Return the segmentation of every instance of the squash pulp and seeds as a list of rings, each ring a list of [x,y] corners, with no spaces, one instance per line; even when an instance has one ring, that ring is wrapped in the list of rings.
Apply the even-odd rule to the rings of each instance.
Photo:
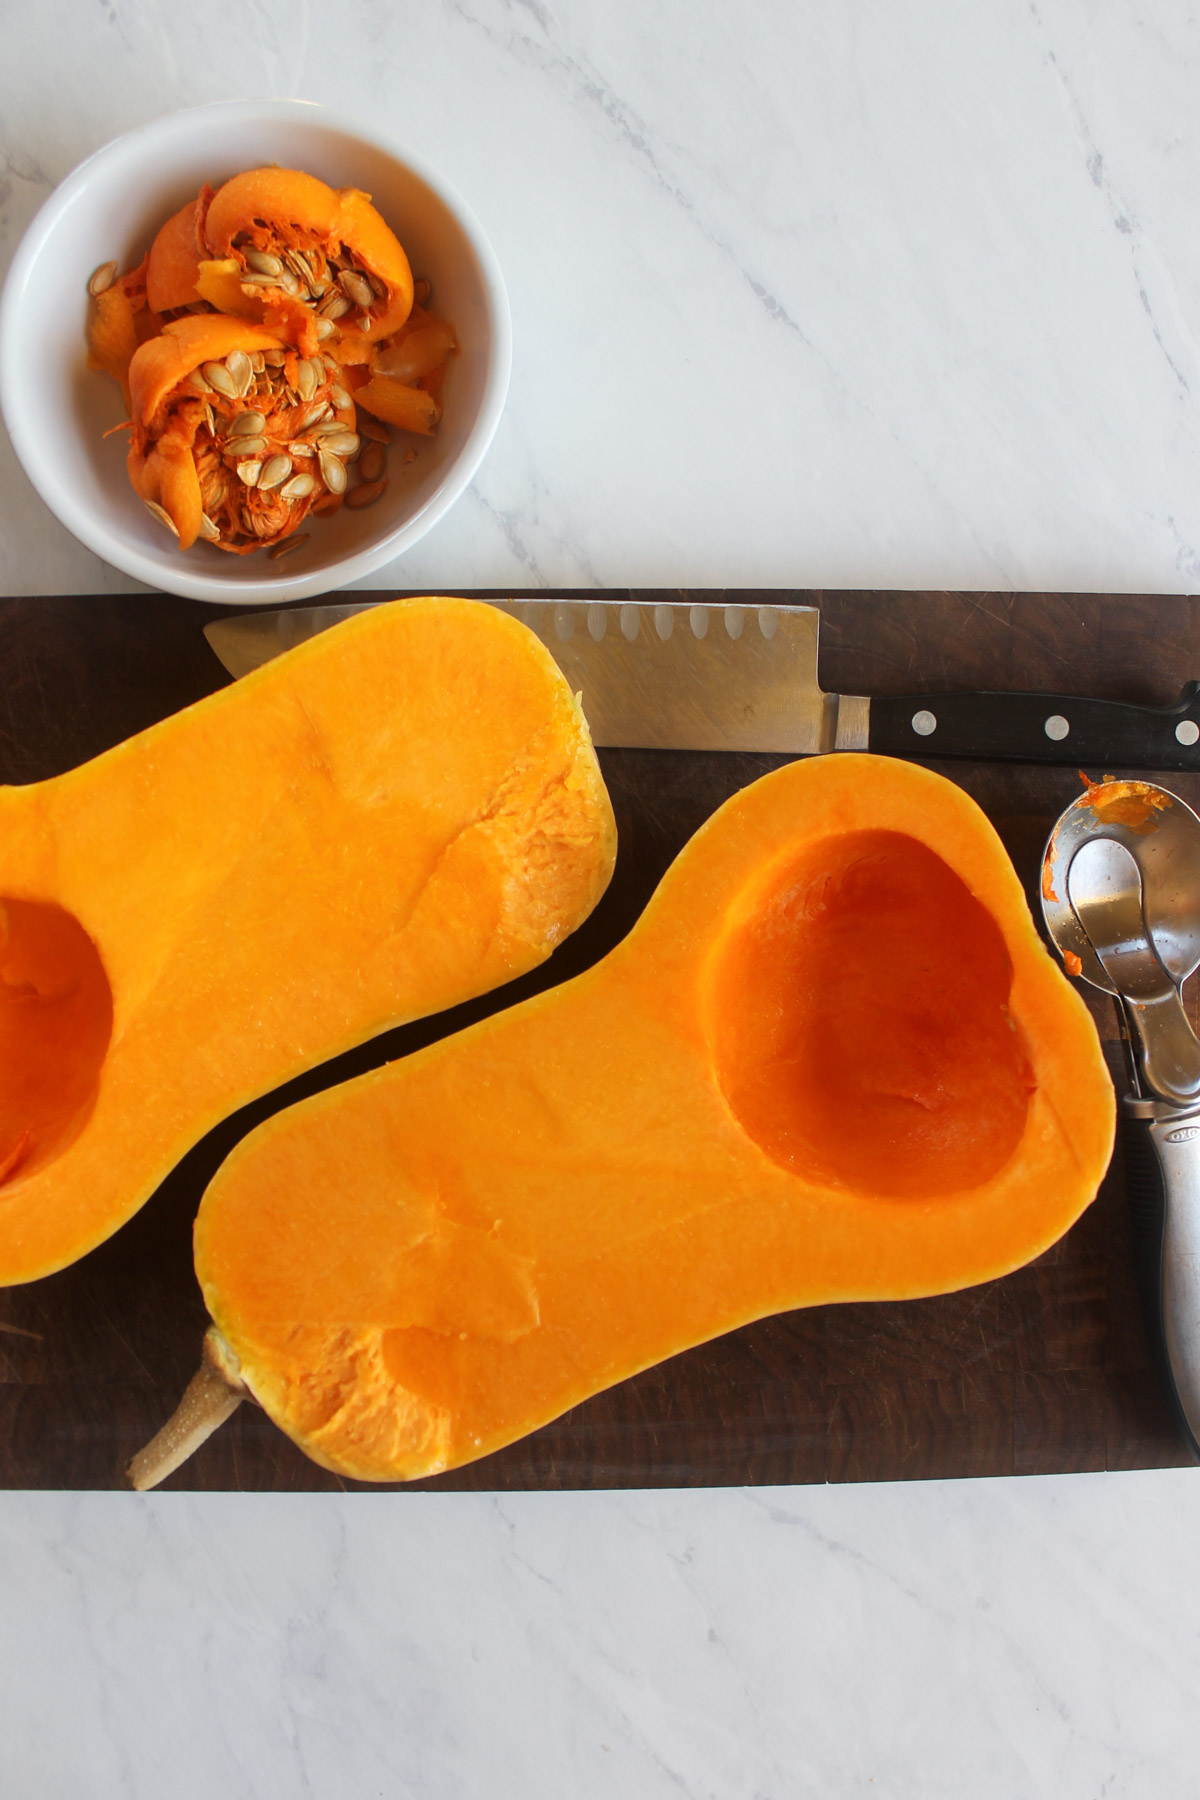
[[[197,540],[241,554],[266,547],[273,557],[290,554],[309,540],[297,528],[306,517],[372,505],[387,489],[387,447],[394,429],[429,438],[441,419],[441,389],[457,343],[453,328],[430,310],[430,283],[413,279],[404,251],[367,196],[356,189],[335,190],[303,172],[270,167],[234,177],[215,192],[207,187],[161,227],[145,260],[122,276],[113,260],[94,270],[87,287],[95,306],[89,326],[89,361],[121,382],[131,403],[131,479],[153,517],[187,549]],[[245,322],[248,338],[190,372],[167,399],[155,388],[153,411],[138,398],[157,342],[174,328],[204,319]],[[158,461],[174,462],[170,470],[145,465],[148,446],[158,437],[173,438]],[[251,387],[261,427],[219,401],[244,401]],[[198,512],[183,459],[191,455],[204,495]],[[206,413],[187,405],[195,393],[213,402]],[[315,412],[306,422],[297,410],[297,400]],[[412,443],[401,454],[406,465],[418,454]],[[372,447],[360,457],[364,436]]]
[[[320,244],[312,244],[305,250],[288,247],[281,254],[256,248],[250,233],[240,233],[234,240],[234,248],[240,255],[246,273],[239,278],[240,289],[249,297],[259,297],[276,286],[316,314],[317,339],[330,337],[333,323],[351,314],[359,328],[368,331],[387,297],[386,284],[358,265],[343,249],[340,255],[328,256]]]
[[[179,385],[168,408],[190,442],[199,481],[203,511],[200,535],[223,550],[244,552],[291,535],[308,512],[327,510],[330,499],[343,497],[347,488],[347,462],[359,455],[362,442],[352,426],[353,407],[333,358],[302,358],[291,347],[248,353],[234,350],[224,361],[204,363]]]

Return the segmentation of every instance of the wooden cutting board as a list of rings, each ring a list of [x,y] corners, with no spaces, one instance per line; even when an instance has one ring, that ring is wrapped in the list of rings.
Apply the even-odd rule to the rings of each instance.
[[[477,1464],[418,1486],[451,1489],[570,1488],[876,1480],[1171,1466],[1188,1462],[1152,1364],[1141,1320],[1119,1160],[1093,1206],[1060,1244],[1022,1272],[959,1294],[919,1302],[826,1306],[763,1321],[671,1361],[580,1406],[532,1437]],[[455,1013],[386,1035],[241,1112],[199,1143],[132,1223],[75,1267],[28,1287],[0,1291],[0,1486],[27,1488],[119,1488],[125,1461],[167,1417],[195,1366],[206,1318],[191,1270],[190,1225],[205,1183],[244,1131],[281,1105],[399,1055],[586,966],[626,934],[677,849],[722,800],[783,758],[610,750],[601,755],[621,831],[618,874],[596,914],[539,974]],[[1004,687],[1080,692],[1154,704],[1177,700],[1184,679],[1200,676],[1200,600],[1174,597],[838,592],[622,591],[618,598],[716,603],[804,602],[822,607],[821,683],[827,690],[870,694]],[[0,781],[22,783],[61,773],[227,681],[200,630],[223,610],[163,596],[0,599]],[[1073,768],[929,761],[979,800],[998,828],[1032,897],[1049,825],[1080,788]],[[309,1462],[253,1405],[246,1405],[168,1484],[191,1489],[320,1490],[351,1486]],[[1123,1075],[1110,1003],[1088,991],[1117,1082]],[[1200,805],[1200,777],[1165,775],[1165,785]]]

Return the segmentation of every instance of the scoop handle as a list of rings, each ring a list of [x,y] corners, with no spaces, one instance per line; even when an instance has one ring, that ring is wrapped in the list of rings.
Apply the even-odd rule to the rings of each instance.
[[[1200,1461],[1200,1111],[1155,1118],[1127,1117],[1124,1134],[1127,1189],[1138,1243],[1140,1273],[1150,1329],[1155,1338],[1184,1439],[1195,1461]]]

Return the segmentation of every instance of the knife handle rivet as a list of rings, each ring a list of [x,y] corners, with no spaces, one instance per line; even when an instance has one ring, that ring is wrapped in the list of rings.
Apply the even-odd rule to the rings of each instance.
[[[656,630],[659,638],[665,641],[671,637],[674,625],[674,612],[670,606],[665,604],[657,604],[654,612]]]
[[[623,636],[630,642],[635,641],[639,635],[640,629],[639,609],[635,603],[623,603],[620,608],[620,625]]]
[[[708,628],[708,608],[704,606],[691,606],[689,620],[694,637],[698,640],[702,640],[706,637]]]
[[[587,626],[589,634],[594,641],[599,642],[605,637],[607,625],[607,615],[605,607],[599,604],[592,604],[587,607]]]
[[[936,715],[930,711],[922,709],[916,712],[912,717],[911,724],[913,731],[917,734],[924,737],[930,736],[936,729],[938,721]]]
[[[1185,746],[1194,746],[1200,738],[1200,726],[1194,720],[1186,719],[1179,722],[1175,729],[1175,735],[1178,742]]]
[[[1069,721],[1063,716],[1059,714],[1053,714],[1046,718],[1044,725],[1044,731],[1046,736],[1053,741],[1058,742],[1066,738],[1070,729]]]

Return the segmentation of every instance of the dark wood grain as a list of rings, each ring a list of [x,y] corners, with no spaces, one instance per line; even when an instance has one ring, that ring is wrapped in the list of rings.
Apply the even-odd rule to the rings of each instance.
[[[823,1307],[773,1318],[694,1350],[597,1397],[507,1451],[419,1487],[467,1489],[572,1488],[872,1480],[1170,1466],[1188,1462],[1153,1366],[1140,1313],[1121,1171],[1114,1165],[1095,1203],[1066,1238],[1036,1262],[1004,1280],[924,1302]],[[125,1461],[166,1417],[195,1365],[205,1318],[191,1267],[190,1226],[203,1186],[245,1130],[285,1103],[415,1048],[586,966],[626,934],[677,849],[722,800],[782,758],[609,750],[601,755],[622,835],[617,877],[598,911],[543,970],[482,1001],[379,1039],[238,1113],[198,1144],[127,1227],[70,1270],[26,1287],[0,1291],[0,1486],[69,1488],[119,1487]],[[1179,597],[903,593],[656,593],[689,601],[810,601],[822,606],[822,684],[829,690],[874,694],[1011,686],[1164,703],[1200,672],[1200,601]],[[219,609],[159,596],[0,600],[0,780],[24,783],[60,773],[220,686],[227,679],[200,632]],[[1079,789],[1073,769],[931,762],[977,798],[1001,833],[1032,900],[1048,826]],[[169,1484],[192,1489],[325,1490],[348,1485],[310,1463],[253,1405],[246,1405]],[[1111,1008],[1098,994],[1090,1000],[1117,1081],[1123,1077]],[[1173,775],[1166,783],[1197,805],[1200,779]]]

